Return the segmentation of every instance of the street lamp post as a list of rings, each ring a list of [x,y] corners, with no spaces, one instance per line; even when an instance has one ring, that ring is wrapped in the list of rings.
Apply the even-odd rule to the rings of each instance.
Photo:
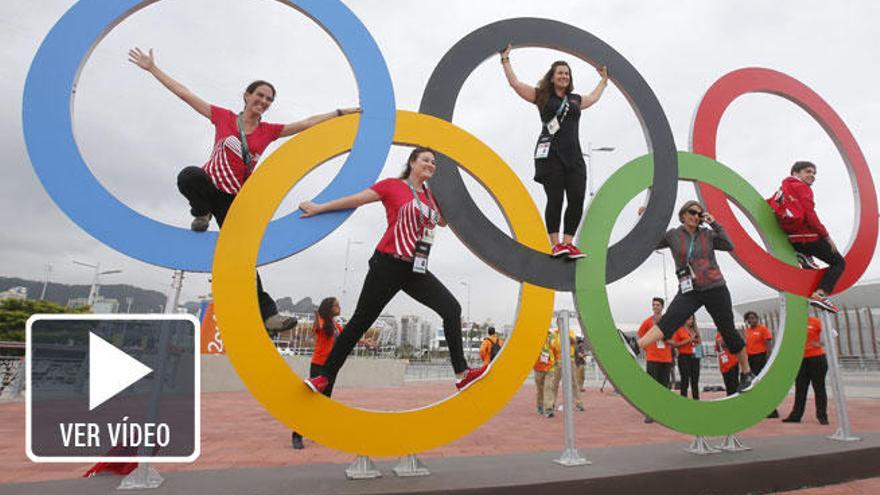
[[[47,263],[46,268],[45,277],[43,287],[41,293],[40,300],[44,300],[47,289],[50,274],[52,269],[52,265]]]
[[[471,329],[472,331],[471,314],[470,308],[471,306],[471,285],[469,281],[465,280],[461,280],[460,284],[467,287],[467,311],[466,315],[467,323],[467,327],[465,331],[465,335],[467,339],[467,348],[468,354],[471,354],[472,348]]]
[[[100,271],[100,262],[95,264],[91,264],[75,260],[72,263],[91,268],[93,268],[94,272],[93,280],[88,298],[88,305],[91,307],[95,302],[99,294],[100,280],[100,276],[123,272],[119,269]]]
[[[582,154],[587,158],[588,189],[591,202],[595,194],[593,182],[593,174],[592,165],[594,152],[613,152],[616,148],[612,146],[593,147],[592,143],[588,141],[587,152]]]
[[[657,254],[661,256],[661,260],[663,269],[663,284],[664,296],[665,304],[669,304],[668,293],[667,269],[666,266],[666,253],[663,251],[654,251],[654,254]]]
[[[347,280],[349,272],[350,252],[351,245],[363,244],[363,241],[353,240],[349,237],[347,240],[344,271],[343,280],[341,304],[343,310],[348,310],[347,304]]]

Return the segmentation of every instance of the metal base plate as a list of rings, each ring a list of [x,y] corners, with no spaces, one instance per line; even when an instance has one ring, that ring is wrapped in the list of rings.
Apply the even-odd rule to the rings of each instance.
[[[562,454],[560,458],[553,461],[564,466],[574,466],[589,465],[593,463],[585,459],[579,453],[576,449],[566,449]]]
[[[374,479],[382,477],[382,473],[378,470],[368,456],[358,456],[345,471],[347,479],[351,480]]]
[[[731,434],[726,436],[722,444],[718,445],[716,448],[724,451],[731,452],[748,451],[752,449],[744,445],[736,436]]]
[[[147,463],[141,463],[137,468],[126,476],[117,488],[119,490],[148,489],[153,489],[157,488],[164,482],[164,478],[151,466]]]
[[[838,428],[833,435],[826,437],[829,439],[839,441],[847,442],[851,442],[860,441],[861,439],[860,437],[856,437],[849,434],[845,432],[843,428]]]
[[[401,458],[398,464],[393,469],[394,474],[399,477],[406,477],[427,476],[431,474],[425,465],[414,454],[410,454]]]
[[[709,445],[705,438],[701,436],[697,436],[691,443],[688,448],[683,449],[687,452],[698,455],[706,455],[711,454],[720,453],[721,451]]]

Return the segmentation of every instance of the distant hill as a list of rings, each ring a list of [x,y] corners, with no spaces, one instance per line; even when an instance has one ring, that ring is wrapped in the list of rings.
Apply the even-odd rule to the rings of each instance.
[[[316,311],[318,307],[317,305],[313,303],[312,299],[309,297],[304,298],[294,304],[291,297],[284,297],[276,301],[279,312],[292,313],[312,313]]]
[[[119,312],[127,312],[127,298],[132,297],[130,313],[160,313],[164,307],[166,300],[166,295],[158,291],[148,290],[125,284],[100,285],[100,295],[109,299],[116,299],[120,303]],[[90,290],[90,285],[69,285],[50,282],[47,286],[45,299],[64,306],[70,299],[79,298],[87,298]],[[19,286],[27,288],[28,299],[38,299],[42,291],[43,282],[7,277],[0,277],[0,291],[4,291],[14,287]]]

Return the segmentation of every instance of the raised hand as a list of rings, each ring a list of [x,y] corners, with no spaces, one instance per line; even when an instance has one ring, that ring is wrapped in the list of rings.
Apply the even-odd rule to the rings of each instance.
[[[153,53],[153,49],[149,49],[148,54],[143,52],[138,48],[136,47],[128,52],[129,61],[146,71],[150,71],[156,67],[155,61]]]

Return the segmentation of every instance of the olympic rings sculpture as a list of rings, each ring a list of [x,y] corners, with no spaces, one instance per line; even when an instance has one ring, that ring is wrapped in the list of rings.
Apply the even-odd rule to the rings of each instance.
[[[388,71],[373,39],[353,14],[337,0],[284,0],[319,23],[340,46],[352,66],[360,89],[363,115],[336,118],[296,135],[266,159],[241,190],[218,237],[211,234],[194,234],[147,219],[116,200],[94,179],[76,148],[71,125],[70,105],[78,72],[107,30],[150,1],[80,0],[55,24],[38,51],[26,81],[23,116],[25,136],[34,168],[51,197],[75,223],[108,246],[149,263],[183,270],[212,271],[217,315],[230,360],[251,392],[281,422],[330,447],[365,455],[398,455],[424,451],[468,434],[503,407],[529,373],[552,313],[554,290],[574,291],[584,328],[604,371],[632,404],[672,429],[700,435],[732,434],[759,422],[782,398],[794,380],[804,343],[807,306],[804,297],[821,273],[796,269],[793,251],[761,195],[731,169],[715,161],[715,135],[722,113],[732,100],[748,91],[778,94],[798,104],[823,125],[841,151],[856,188],[858,226],[837,291],[850,287],[865,271],[877,243],[877,197],[864,156],[844,123],[817,94],[790,76],[764,68],[739,69],[719,79],[704,96],[693,124],[692,153],[677,152],[667,119],[653,92],[627,60],[598,38],[573,26],[546,19],[509,19],[481,27],[461,40],[441,60],[426,87],[419,113],[396,110]],[[307,391],[265,337],[254,294],[254,266],[289,256],[317,242],[347,218],[348,213],[330,214],[304,220],[293,214],[270,223],[276,204],[308,171],[331,158],[352,150],[341,172],[319,196],[318,201],[358,191],[373,183],[392,142],[435,147],[443,156],[432,184],[451,227],[470,249],[493,268],[523,283],[515,329],[487,376],[466,392],[420,409],[396,412],[375,412],[352,408]],[[765,284],[784,292],[785,321],[780,344],[752,392],[717,401],[689,401],[657,385],[644,374],[620,342],[609,309],[605,284],[623,278],[644,262],[669,223],[678,180],[694,181],[707,205],[732,234],[737,261]],[[622,166],[599,190],[584,219],[578,246],[592,255],[573,266],[542,255],[550,250],[539,212],[510,168],[487,146],[450,122],[458,92],[473,68],[510,41],[515,46],[557,47],[596,65],[606,65],[643,125],[651,153]],[[499,204],[513,231],[510,239],[481,215],[464,186],[457,168],[462,167],[484,185]],[[646,188],[652,189],[646,213],[624,240],[608,248],[610,229],[625,203]],[[766,252],[744,232],[727,205],[728,197],[739,205],[761,232],[772,254]],[[425,431],[423,424],[443,425]]]

